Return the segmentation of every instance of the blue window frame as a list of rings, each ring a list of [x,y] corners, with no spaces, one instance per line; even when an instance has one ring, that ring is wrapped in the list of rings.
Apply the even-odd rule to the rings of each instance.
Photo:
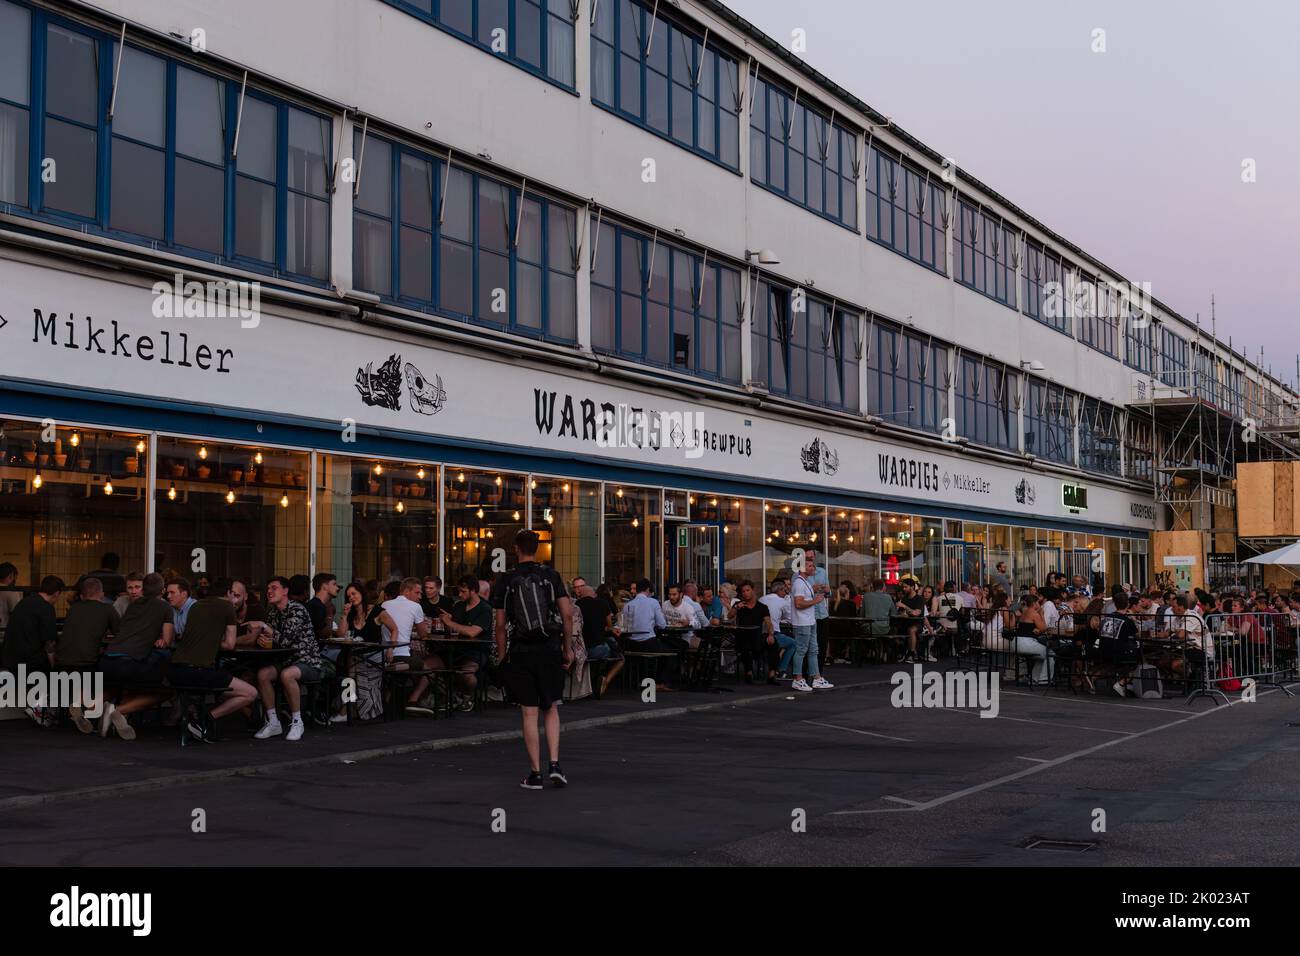
[[[1024,409],[1024,453],[1071,466],[1075,463],[1074,438],[1074,412],[1078,396],[1061,386],[1035,378],[1029,378]]]
[[[946,274],[946,234],[944,219],[947,197],[941,183],[937,183],[888,154],[872,146],[868,157],[866,225],[868,238],[942,274]]]
[[[1121,472],[1121,454],[1120,450],[1122,417],[1116,407],[1092,398],[1085,398],[1079,420],[1079,452],[1080,466],[1084,471],[1120,476]]]
[[[949,352],[946,346],[874,320],[868,335],[869,347],[867,354],[867,411],[891,423],[937,433],[948,414],[948,376]]]
[[[750,108],[750,174],[752,181],[781,196],[849,229],[857,231],[858,135],[855,131],[833,124],[827,117],[790,93],[763,80],[757,80],[753,86]]]
[[[1190,384],[1188,372],[1189,343],[1173,332],[1163,322],[1159,327],[1159,371],[1161,381],[1170,386],[1190,390]]]
[[[770,392],[813,404],[859,411],[857,379],[860,360],[858,313],[839,309],[800,290],[794,290],[763,280],[758,283],[752,342],[755,379],[766,382]]]
[[[211,260],[324,285],[330,273],[330,119],[248,88],[236,156],[234,130],[239,114],[241,84],[206,74],[158,53],[129,45],[121,50],[116,39],[42,11],[0,0],[0,198],[18,211],[44,220]],[[53,160],[48,176],[32,155]],[[21,82],[22,63],[29,64],[28,83]]]
[[[1011,308],[1016,308],[1016,269],[1012,264],[1012,255],[1017,240],[1016,233],[999,219],[979,209],[963,199],[958,201],[958,249],[957,280],[962,284]]]
[[[571,91],[575,91],[575,28],[578,6],[575,0],[383,0],[388,4],[427,22],[520,68]]]
[[[411,308],[568,343],[576,340],[577,213],[573,208],[386,139],[356,131],[353,156],[358,158],[353,217],[354,286]]]
[[[1075,314],[1078,321],[1079,342],[1112,357],[1119,358],[1118,345],[1119,331],[1117,294],[1115,289],[1099,277],[1080,279],[1074,291],[1073,301]]]
[[[1024,313],[1031,318],[1068,336],[1073,335],[1070,311],[1065,305],[1065,272],[1061,258],[1032,242],[1025,242],[1023,293]]]
[[[1155,325],[1149,315],[1141,314],[1129,316],[1124,323],[1125,352],[1124,357],[1125,364],[1138,371],[1148,374],[1154,372],[1155,336]]]
[[[667,6],[648,8],[632,0],[606,0],[598,5],[591,33],[592,102],[733,171],[739,171],[739,124],[740,92],[737,59],[714,45],[705,45],[703,31],[665,15]]]
[[[591,299],[593,349],[690,374],[735,383],[740,383],[741,272],[658,238],[607,221],[593,228]]]
[[[977,443],[1010,451],[1019,451],[1019,430],[1016,399],[1019,394],[1019,376],[1000,363],[991,363],[976,356],[962,354],[958,370],[955,392],[957,433]]]

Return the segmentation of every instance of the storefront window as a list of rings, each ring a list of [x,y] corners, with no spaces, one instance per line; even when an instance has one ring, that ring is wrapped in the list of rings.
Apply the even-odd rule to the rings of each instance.
[[[0,561],[17,566],[16,588],[34,588],[46,575],[57,575],[71,587],[84,573],[102,568],[102,557],[110,551],[119,557],[121,573],[145,569],[147,442],[143,436],[129,433],[48,427],[35,423],[0,421]],[[62,615],[66,597],[55,606]]]
[[[796,549],[818,551],[817,562],[819,567],[824,567],[824,558],[821,554],[824,548],[825,518],[825,509],[820,507],[768,500],[764,505],[766,509],[766,577],[769,581],[779,576],[792,576],[791,557]]]
[[[918,580],[924,585],[930,585],[938,590],[943,585],[943,519],[912,516],[912,536],[915,558],[913,562]]]
[[[882,513],[880,528],[880,557],[883,580],[889,585],[897,585],[904,576],[913,576],[911,541],[911,518],[907,515]]]
[[[767,592],[764,574],[763,507],[760,499],[706,496],[696,492],[697,507],[693,511],[694,520],[719,523],[721,527],[720,558],[723,580],[734,587],[746,580],[751,580],[759,596]],[[709,502],[718,501],[716,506]]]
[[[308,574],[309,563],[309,453],[184,439],[159,438],[155,498],[157,510],[157,552],[154,568],[165,573],[173,571],[196,582],[223,576],[241,577],[257,585],[274,575]]]
[[[660,490],[608,483],[605,487],[604,525],[605,531],[604,581],[616,592],[627,591],[632,583],[643,577],[648,578],[658,593],[661,586],[662,537],[660,519]]]
[[[1045,576],[1038,575],[1036,535],[1035,528],[1011,527],[1012,564],[1011,566],[1013,582],[1017,588],[1024,588],[1034,583],[1045,581]]]
[[[828,538],[826,550],[829,561],[829,577],[834,586],[849,580],[859,591],[879,575],[879,556],[877,542],[879,513],[871,511],[851,511],[842,509],[830,511],[828,517]]]
[[[1012,552],[1011,529],[1004,525],[989,525],[986,547],[986,562],[990,573],[995,572],[998,562],[1006,562],[1008,575],[1012,580],[1013,585],[1019,586],[1017,561]]]
[[[474,574],[481,580],[492,581],[495,576],[516,566],[514,536],[525,527],[525,475],[447,467],[443,469],[444,476],[446,553],[444,582],[454,582],[466,574]]]
[[[438,573],[438,466],[396,462],[321,454],[318,458],[318,478],[316,570],[335,574],[340,582],[376,580],[380,585],[409,576],[422,577]]]
[[[601,583],[600,549],[601,505],[598,483],[537,476],[532,481],[532,526],[541,539],[538,560],[555,568],[567,584],[576,576],[583,576],[593,588]]]

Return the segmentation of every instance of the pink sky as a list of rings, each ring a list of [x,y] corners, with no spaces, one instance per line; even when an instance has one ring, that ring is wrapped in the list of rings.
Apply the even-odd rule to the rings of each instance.
[[[1211,293],[1215,295],[1219,337],[1254,359],[1261,349],[1277,376],[1294,384],[1300,341],[1300,74],[1300,3],[1248,0],[1227,5],[1194,0],[1047,2],[1040,0],[928,0],[924,3],[847,0],[725,0],[741,15],[787,47],[796,28],[807,31],[806,61],[1062,235],[1135,282],[1150,282],[1155,298],[1209,329]],[[1255,159],[1257,181],[1242,183],[1242,162]],[[1106,53],[1092,52],[1093,30],[1105,29]]]

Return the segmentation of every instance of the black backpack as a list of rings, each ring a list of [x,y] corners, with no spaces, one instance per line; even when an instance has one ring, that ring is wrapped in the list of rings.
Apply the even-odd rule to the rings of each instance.
[[[543,643],[557,636],[560,629],[555,622],[557,608],[554,589],[546,567],[535,565],[525,571],[521,570],[508,585],[505,602],[507,616],[512,626],[512,636],[515,641],[528,644]]]

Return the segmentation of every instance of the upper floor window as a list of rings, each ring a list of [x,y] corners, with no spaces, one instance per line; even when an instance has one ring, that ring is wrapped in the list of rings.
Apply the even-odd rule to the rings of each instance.
[[[868,155],[866,228],[868,237],[940,273],[946,273],[946,248],[947,194],[941,185],[873,146]]]
[[[578,8],[576,0],[385,0],[391,5],[415,15],[528,71],[548,79],[570,90],[575,88],[575,24]]]
[[[1072,335],[1072,325],[1070,311],[1066,308],[1064,291],[1065,271],[1060,257],[1031,242],[1025,242],[1024,278],[1023,287],[1024,310],[1026,315],[1067,335]]]
[[[1115,407],[1091,398],[1085,398],[1079,418],[1079,465],[1086,471],[1120,476],[1121,472],[1121,448],[1123,417]]]
[[[858,411],[859,316],[809,296],[802,290],[792,290],[764,280],[758,283],[753,330],[754,377],[766,383],[770,392],[813,403]]]
[[[874,320],[868,334],[866,410],[890,423],[938,433],[948,413],[949,351],[944,345]]]
[[[115,40],[62,20],[0,0],[0,198],[39,217],[187,253],[324,283],[329,274],[331,154],[328,118],[133,46],[120,47]],[[40,143],[43,162],[33,163],[29,143]],[[28,83],[32,61],[45,64]]]
[[[959,282],[1011,308],[1016,308],[1016,277],[1017,267],[1013,262],[1017,239],[1016,234],[999,219],[963,200],[958,201],[957,239],[959,248],[957,278]]]
[[[750,174],[753,181],[823,216],[854,230],[857,226],[858,136],[854,131],[838,126],[795,96],[758,79],[753,86],[750,109]]]
[[[1017,409],[1017,400],[1019,396],[1019,376],[1000,363],[991,363],[979,356],[962,354],[957,372],[956,389],[956,424],[959,434],[976,443],[1013,451],[1019,451],[1019,427]]]
[[[1024,408],[1024,452],[1028,454],[1069,465],[1075,464],[1074,439],[1074,428],[1076,407],[1079,397],[1062,386],[1034,378],[1028,379]]]
[[[1119,357],[1118,342],[1119,329],[1117,291],[1098,276],[1095,280],[1081,279],[1077,282],[1073,299],[1075,315],[1078,322],[1078,337],[1080,342],[1113,357]]]
[[[1125,347],[1124,360],[1126,365],[1139,371],[1149,374],[1154,371],[1154,340],[1155,326],[1149,315],[1141,313],[1128,317],[1124,322],[1124,331]]]
[[[1167,325],[1161,324],[1158,335],[1159,352],[1158,357],[1158,368],[1161,380],[1168,385],[1190,391],[1190,382],[1188,373],[1189,343],[1170,330]]]
[[[740,91],[737,59],[705,43],[703,33],[664,16],[665,10],[648,9],[633,0],[607,0],[597,5],[591,36],[592,100],[686,148],[736,171],[739,167],[739,123]]]
[[[688,373],[739,384],[741,376],[741,272],[651,236],[607,222],[593,229],[593,253],[591,287],[593,348]]]
[[[353,156],[358,158],[354,206],[354,286],[409,306],[571,343],[576,336],[577,213],[572,208],[464,168],[374,136],[355,133]]]

